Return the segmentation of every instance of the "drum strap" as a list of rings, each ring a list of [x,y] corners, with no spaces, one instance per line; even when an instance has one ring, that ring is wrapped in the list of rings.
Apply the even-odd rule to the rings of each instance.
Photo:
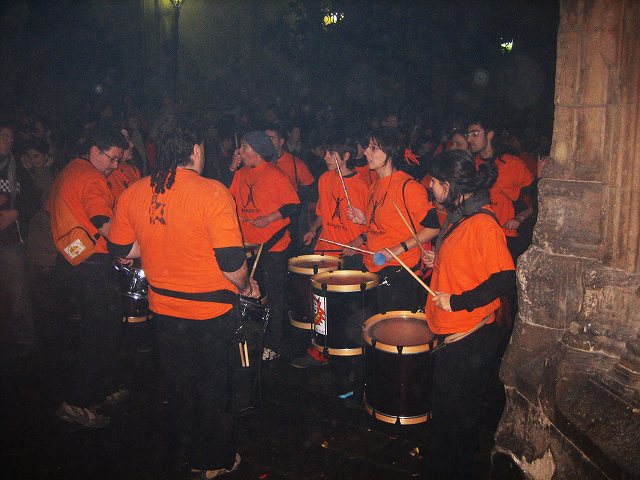
[[[279,230],[268,240],[264,243],[263,250],[267,252],[283,237],[288,229],[290,224],[287,224]]]
[[[447,345],[461,340],[478,330],[488,322],[492,317],[493,313],[488,315],[479,322],[473,327],[469,330],[465,332],[451,334],[445,336],[443,342],[439,345],[433,350],[434,352],[439,349]]]
[[[185,300],[220,303],[232,305],[236,305],[238,301],[238,294],[226,289],[222,290],[206,292],[183,292],[159,288],[149,284],[149,288],[156,293],[161,295]]]

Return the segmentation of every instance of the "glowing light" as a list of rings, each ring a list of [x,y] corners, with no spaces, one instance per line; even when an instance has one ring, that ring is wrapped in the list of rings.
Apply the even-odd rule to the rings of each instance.
[[[511,52],[513,47],[513,39],[512,39],[508,41],[502,41],[504,42],[500,43],[500,46],[503,52]]]
[[[323,18],[323,24],[325,27],[336,24],[344,19],[344,15],[343,13],[335,12],[327,12]]]

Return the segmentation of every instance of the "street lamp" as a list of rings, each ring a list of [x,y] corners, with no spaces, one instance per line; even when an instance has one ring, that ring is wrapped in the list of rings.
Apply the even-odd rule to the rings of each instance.
[[[179,33],[179,22],[180,10],[182,6],[186,0],[170,0],[171,3],[174,9],[174,36],[173,34],[174,45],[173,54],[174,52],[173,64],[172,87],[172,91],[174,99],[176,98],[177,90],[178,64]]]

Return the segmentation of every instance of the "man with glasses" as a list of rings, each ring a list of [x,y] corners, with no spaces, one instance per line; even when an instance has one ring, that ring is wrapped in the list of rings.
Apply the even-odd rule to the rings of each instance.
[[[71,386],[56,414],[60,419],[89,427],[97,428],[106,426],[110,419],[96,411],[99,406],[118,403],[128,397],[128,390],[119,390],[116,382],[117,359],[122,322],[121,317],[119,284],[111,258],[108,254],[106,241],[109,237],[114,207],[114,198],[108,187],[106,179],[118,166],[128,145],[120,130],[112,127],[94,129],[85,141],[86,154],[69,162],[54,183],[49,201],[52,233],[59,232],[67,211],[71,211],[76,222],[88,231],[97,229],[95,250],[93,254],[77,266],[71,266],[59,254],[57,262],[58,271],[68,278],[69,285],[80,305],[80,349]]]
[[[529,247],[522,237],[518,236],[517,230],[527,217],[533,213],[533,209],[519,207],[522,191],[530,186],[534,179],[523,160],[514,155],[501,152],[501,148],[495,144],[495,127],[486,119],[471,119],[468,125],[466,136],[471,153],[475,155],[477,167],[486,162],[495,165],[498,175],[496,182],[490,190],[490,196],[492,207],[507,238],[507,243],[515,265],[517,258]]]

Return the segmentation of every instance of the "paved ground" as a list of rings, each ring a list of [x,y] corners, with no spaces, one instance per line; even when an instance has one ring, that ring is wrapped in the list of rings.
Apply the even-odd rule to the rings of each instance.
[[[65,328],[64,335],[54,336],[48,328],[51,340],[33,359],[16,363],[4,362],[2,366],[2,435],[1,462],[4,479],[162,479],[175,480],[187,478],[168,433],[166,410],[156,352],[141,353],[136,351],[133,335],[129,335],[123,356],[129,363],[127,383],[131,391],[131,398],[123,404],[103,408],[112,418],[111,426],[98,430],[84,428],[58,420],[53,413],[59,404],[74,356],[73,328]],[[260,410],[239,419],[237,431],[242,462],[238,470],[225,478],[270,480],[281,479],[398,479],[423,478],[421,471],[420,445],[429,435],[429,423],[413,426],[393,426],[370,418],[364,410],[337,396],[349,389],[348,379],[334,366],[297,370],[289,367],[287,359],[281,358],[263,368],[263,402]],[[489,455],[492,445],[492,436],[504,403],[501,387],[497,380],[492,384],[479,439],[480,449],[476,457],[476,474],[479,479],[489,478]]]

